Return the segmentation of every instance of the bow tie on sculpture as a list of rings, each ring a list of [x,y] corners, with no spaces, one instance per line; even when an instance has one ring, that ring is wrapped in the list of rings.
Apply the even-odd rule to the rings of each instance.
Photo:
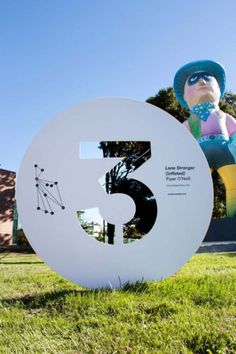
[[[206,121],[212,112],[218,108],[219,107],[215,104],[211,102],[204,102],[206,103],[201,103],[193,106],[191,111],[201,119],[201,120]]]

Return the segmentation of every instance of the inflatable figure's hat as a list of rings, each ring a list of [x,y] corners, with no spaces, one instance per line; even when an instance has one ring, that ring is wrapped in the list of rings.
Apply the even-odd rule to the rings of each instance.
[[[176,97],[179,102],[183,107],[188,109],[188,106],[184,99],[184,87],[187,79],[194,73],[203,71],[211,74],[218,82],[221,94],[222,99],[225,91],[226,79],[225,69],[221,64],[211,60],[200,60],[198,61],[190,62],[179,69],[176,74],[174,80],[174,89]]]

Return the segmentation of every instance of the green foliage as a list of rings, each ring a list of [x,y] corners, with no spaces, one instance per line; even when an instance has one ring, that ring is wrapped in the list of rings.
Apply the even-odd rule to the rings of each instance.
[[[36,255],[24,254],[19,255],[11,254],[0,259],[0,309],[1,313],[0,322],[1,333],[0,340],[0,354],[25,354],[50,353],[74,354],[138,353],[142,354],[165,353],[177,354],[184,353],[225,353],[232,354],[236,352],[236,319],[235,315],[236,299],[236,253],[227,254],[197,254],[175,275],[160,282],[138,282],[134,284],[127,284],[119,290],[107,289],[90,290],[82,288],[65,280],[48,268]]]
[[[157,95],[149,98],[145,101],[160,108],[161,108],[170,114],[182,123],[189,115],[189,111],[183,108],[178,102],[175,97],[174,91],[172,87],[168,87],[170,88],[160,90]],[[215,171],[212,176],[214,185],[214,201],[213,218],[222,218],[226,216],[225,190],[224,185],[219,175]],[[236,117],[236,95],[229,91],[225,93],[225,94],[219,105],[224,112]]]
[[[161,89],[156,95],[151,97],[146,100],[146,102],[154,105],[164,110],[170,114],[182,123],[183,122],[185,121],[189,114],[189,111],[182,107],[176,99],[175,96],[174,91],[172,87],[170,87],[166,89]]]
[[[221,110],[231,115],[235,118],[236,118],[236,94],[234,94],[230,91],[229,91],[225,93],[224,97],[221,101],[219,107],[220,105]]]

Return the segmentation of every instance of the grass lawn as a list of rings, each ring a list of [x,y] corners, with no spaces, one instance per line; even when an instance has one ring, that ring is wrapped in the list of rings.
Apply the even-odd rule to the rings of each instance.
[[[0,353],[25,353],[29,354],[44,353],[73,354],[84,353],[165,353],[169,354],[180,353],[236,353],[236,253],[200,254],[196,255],[175,275],[161,282],[147,283],[143,282],[127,286],[120,290],[88,290],[71,283],[60,277],[47,267],[36,255],[12,253],[3,257],[0,253]]]

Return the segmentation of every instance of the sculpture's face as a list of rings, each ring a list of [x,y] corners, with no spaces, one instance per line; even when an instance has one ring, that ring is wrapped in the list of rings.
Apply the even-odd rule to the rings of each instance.
[[[205,102],[214,102],[218,104],[220,99],[221,94],[219,86],[217,80],[210,73],[204,72],[196,72],[188,78],[185,84],[184,91],[184,98],[190,109],[194,105]]]

